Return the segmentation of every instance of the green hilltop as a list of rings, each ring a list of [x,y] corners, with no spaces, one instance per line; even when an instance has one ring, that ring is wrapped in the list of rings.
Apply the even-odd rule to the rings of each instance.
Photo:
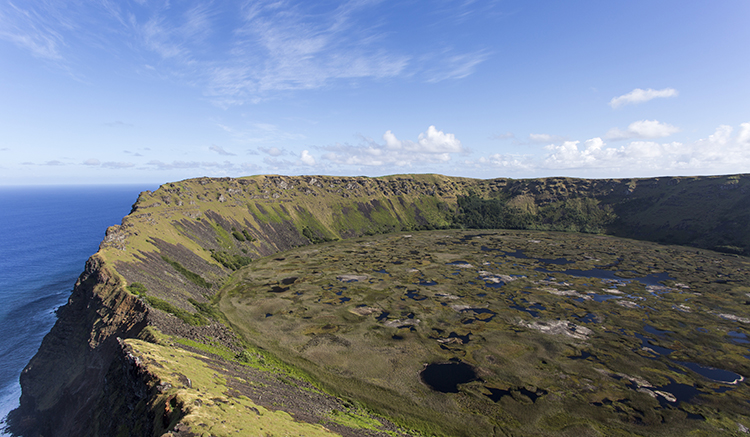
[[[480,180],[433,175],[397,175],[384,177],[284,176],[267,175],[239,178],[199,178],[164,184],[156,192],[142,192],[121,225],[109,227],[97,253],[90,258],[66,306],[59,311],[59,320],[23,373],[21,406],[10,415],[11,431],[28,436],[56,434],[85,435],[228,435],[240,429],[262,435],[476,435],[458,426],[430,427],[429,413],[418,408],[395,411],[367,390],[383,390],[381,400],[401,400],[398,390],[356,378],[343,389],[335,379],[351,377],[335,367],[323,372],[315,359],[296,356],[282,342],[285,337],[246,326],[227,298],[248,293],[243,279],[259,259],[270,261],[286,251],[308,247],[332,248],[352,239],[430,231],[454,232],[467,229],[506,229],[541,232],[564,239],[557,231],[605,235],[688,247],[737,257],[740,271],[750,251],[750,175],[591,180],[566,178]],[[538,435],[553,435],[570,426],[569,432],[588,427],[584,419],[548,411]],[[259,285],[278,295],[299,284],[296,265],[281,267]],[[310,325],[299,332],[307,338],[335,339],[338,324],[332,322]],[[494,417],[480,431],[513,434],[514,419]],[[267,401],[250,394],[250,386],[268,387]],[[364,316],[344,311],[336,317],[359,319]],[[606,429],[627,433],[630,428],[615,426]]]

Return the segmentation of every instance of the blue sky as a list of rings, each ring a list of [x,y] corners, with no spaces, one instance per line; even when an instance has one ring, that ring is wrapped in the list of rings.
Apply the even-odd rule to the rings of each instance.
[[[236,1],[0,0],[0,185],[165,182],[200,176],[237,176],[272,173],[279,174],[383,175],[401,173],[432,173],[483,178],[565,176],[601,178],[740,173],[750,171],[750,3],[746,0],[703,2],[665,1],[474,1],[470,0]]]

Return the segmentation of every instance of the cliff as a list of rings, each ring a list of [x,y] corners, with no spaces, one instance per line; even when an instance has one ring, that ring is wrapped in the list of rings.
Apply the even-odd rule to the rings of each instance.
[[[368,419],[344,400],[319,390],[298,374],[247,346],[212,303],[219,289],[231,285],[230,274],[256,259],[300,246],[367,235],[457,227],[498,227],[497,222],[507,227],[597,232],[660,242],[689,245],[747,255],[750,250],[750,175],[612,180],[553,178],[530,180],[478,180],[431,175],[375,177],[259,176],[245,178],[195,179],[162,185],[156,192],[143,192],[122,224],[109,228],[98,252],[89,259],[66,305],[59,310],[58,320],[22,374],[21,406],[8,417],[12,432],[29,437],[56,435],[192,435],[201,423],[218,435],[224,432],[214,423],[226,413],[222,403],[231,403],[259,421],[251,426],[274,423],[305,435],[322,434],[362,435],[362,428],[344,420],[330,420],[331,414]],[[382,419],[379,427],[368,428],[369,435],[392,435],[407,432]],[[201,387],[213,387],[218,394],[212,399],[194,389],[195,378],[204,378]],[[252,388],[264,380],[266,396]],[[487,217],[498,217],[505,221],[485,221]],[[294,383],[278,384],[278,377]],[[284,282],[269,285],[283,289]],[[242,421],[236,413],[230,421]]]

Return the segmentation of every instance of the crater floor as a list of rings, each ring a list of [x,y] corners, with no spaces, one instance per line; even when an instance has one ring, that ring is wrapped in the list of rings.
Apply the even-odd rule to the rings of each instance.
[[[303,247],[258,260],[238,271],[221,291],[219,307],[243,338],[314,377],[324,388],[419,429],[457,435],[525,434],[530,435],[641,433],[653,435],[675,435],[690,430],[731,433],[750,428],[750,390],[745,377],[750,375],[750,259],[702,250],[594,235],[532,231],[460,231],[451,230],[382,235]],[[421,373],[429,365],[461,362],[471,367],[476,376],[457,386],[456,392],[441,392],[424,383]]]

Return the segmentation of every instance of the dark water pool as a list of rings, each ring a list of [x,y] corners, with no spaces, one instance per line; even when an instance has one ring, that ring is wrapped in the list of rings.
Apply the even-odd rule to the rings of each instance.
[[[654,351],[660,355],[667,355],[672,354],[673,350],[650,343],[655,340],[638,333],[634,333],[635,337],[641,340],[641,347],[647,347]]]
[[[422,301],[427,299],[427,297],[420,294],[418,290],[407,290],[406,294],[407,298],[417,301]]]
[[[587,324],[591,323],[595,323],[599,320],[598,319],[596,315],[592,313],[588,313],[584,316],[580,317],[576,317],[576,318],[579,322]]]
[[[477,379],[475,369],[471,366],[462,362],[450,362],[448,363],[435,363],[427,365],[420,374],[422,381],[427,385],[434,390],[445,393],[458,393],[458,384],[468,383]]]
[[[690,362],[674,361],[675,363],[679,364],[708,379],[718,382],[728,384],[733,384],[742,380],[742,376],[733,372],[721,369],[705,366]]]
[[[617,275],[617,271],[606,270],[597,268],[586,270],[574,269],[570,269],[562,271],[553,271],[541,268],[535,268],[536,271],[552,274],[566,274],[571,276],[602,279],[621,282],[636,281],[646,285],[661,285],[660,282],[674,279],[667,273],[650,274],[642,277],[624,278]]]
[[[738,344],[745,344],[750,343],[746,334],[741,332],[735,331],[729,331],[728,334],[730,337],[732,342]]]

